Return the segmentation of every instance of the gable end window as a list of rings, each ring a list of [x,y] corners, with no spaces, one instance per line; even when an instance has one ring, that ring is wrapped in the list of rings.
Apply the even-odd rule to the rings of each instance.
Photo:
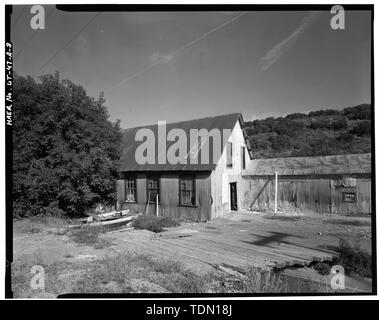
[[[179,204],[181,205],[194,206],[196,205],[196,180],[194,176],[184,176],[186,177],[181,177],[179,180]]]
[[[246,168],[246,162],[245,147],[241,147],[241,166],[242,170],[245,170]]]
[[[231,142],[228,142],[227,145],[227,160],[226,165],[228,168],[232,168],[233,164],[233,160],[231,159],[233,159],[232,154],[233,156],[233,146]]]
[[[125,183],[125,202],[137,202],[137,190],[136,185],[137,187],[136,178],[134,177],[126,177],[124,181]]]
[[[156,203],[157,201],[157,195],[158,197],[158,202],[161,202],[160,193],[160,178],[157,176],[150,176],[152,177],[148,177],[147,184],[147,198],[149,203]]]

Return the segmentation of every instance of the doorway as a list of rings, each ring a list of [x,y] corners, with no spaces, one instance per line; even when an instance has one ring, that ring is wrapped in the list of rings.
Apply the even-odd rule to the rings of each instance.
[[[238,210],[237,199],[237,183],[235,182],[231,183],[230,184],[230,209],[234,211],[236,211]]]

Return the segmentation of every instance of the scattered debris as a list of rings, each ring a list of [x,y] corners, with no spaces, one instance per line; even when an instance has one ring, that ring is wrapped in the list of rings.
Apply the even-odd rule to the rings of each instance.
[[[81,254],[76,257],[78,259],[96,259],[96,256],[95,255],[85,254]]]
[[[105,218],[101,218],[104,220],[98,220],[98,215],[95,219],[94,215],[92,216],[96,222],[90,222],[85,225],[88,226],[108,226],[110,225],[114,226],[120,224],[125,224],[131,221],[136,218],[142,214],[137,214],[126,216],[126,214],[125,213],[123,218],[121,214],[120,215],[120,216],[116,218],[115,219],[113,215],[109,215]],[[76,224],[74,225],[68,226],[68,228],[82,228],[84,224]]]
[[[198,230],[188,229],[183,229],[173,232],[164,232],[155,234],[152,238],[166,238],[168,239],[175,238],[190,237],[193,233],[197,233],[199,232]]]

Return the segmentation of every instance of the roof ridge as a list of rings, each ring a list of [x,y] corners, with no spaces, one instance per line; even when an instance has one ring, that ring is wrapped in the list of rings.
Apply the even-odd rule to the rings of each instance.
[[[199,118],[185,120],[181,121],[169,122],[166,123],[167,125],[180,124],[188,122],[204,120],[209,119],[213,119],[221,117],[237,116],[241,116],[243,115],[239,112],[234,112],[236,113],[224,114],[215,116],[211,116]],[[153,126],[157,126],[157,123],[153,124],[145,125],[134,127],[132,127],[125,129],[125,131],[129,130],[133,130],[133,129],[149,127]],[[157,121],[161,121],[163,120],[159,120]]]

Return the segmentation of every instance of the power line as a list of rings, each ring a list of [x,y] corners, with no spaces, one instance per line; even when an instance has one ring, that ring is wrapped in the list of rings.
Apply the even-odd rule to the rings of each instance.
[[[69,45],[70,45],[73,40],[92,22],[97,16],[101,14],[101,12],[99,12],[90,19],[75,35],[61,48],[50,58],[41,66],[35,74],[36,75],[48,64],[63,50]]]
[[[209,35],[215,32],[229,24],[237,20],[248,13],[249,12],[244,12],[237,15],[223,23],[217,26],[209,31],[198,38],[184,45],[173,52],[172,55],[174,55],[183,50],[193,45],[199,41],[203,39]]]
[[[23,6],[21,11],[19,15],[17,17],[13,26],[11,30],[12,31],[14,30],[17,24],[17,23],[19,20],[23,12],[26,7],[27,6]]]
[[[243,16],[244,15],[248,13],[249,12],[242,12],[230,19],[212,29],[201,36],[180,47],[174,51],[170,54],[166,55],[170,57],[170,59],[174,57],[179,52],[184,50],[213,33],[219,30],[229,24],[237,20]],[[161,59],[156,59],[158,60],[154,62],[132,75],[126,78],[125,78],[108,89],[104,92],[108,92],[112,90],[116,87],[144,73],[149,70],[156,65],[162,63]]]
[[[24,45],[21,49],[15,56],[16,59],[18,55],[19,56],[28,45],[35,36],[36,35],[39,33],[35,31],[34,30],[32,35],[29,39]],[[53,12],[55,9],[55,7],[53,7],[51,11],[49,13],[46,18],[46,21]]]

